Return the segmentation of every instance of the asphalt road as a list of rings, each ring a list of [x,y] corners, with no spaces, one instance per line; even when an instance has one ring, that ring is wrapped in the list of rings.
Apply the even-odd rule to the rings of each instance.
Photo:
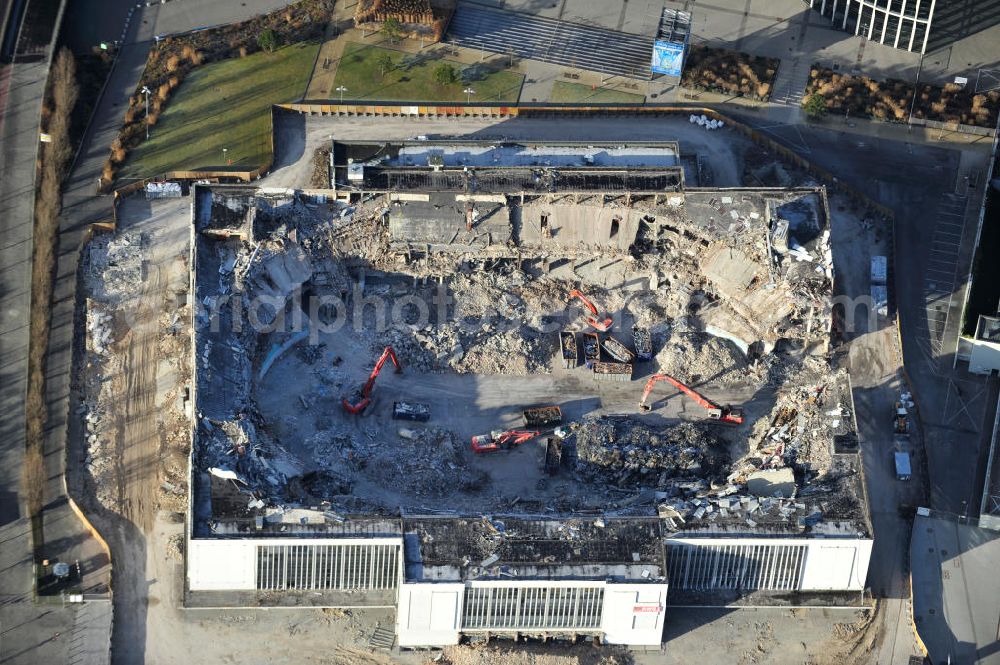
[[[18,495],[25,447],[25,397],[27,368],[29,291],[31,263],[35,163],[42,98],[47,71],[47,62],[7,64],[0,74],[0,200],[0,414],[0,544],[0,663],[76,662],[85,663],[100,662],[108,647],[109,607],[35,605],[32,594],[33,564],[31,528]],[[60,549],[69,553],[88,536],[65,503],[55,503],[46,518],[54,537],[69,545]],[[48,499],[62,495],[58,483],[49,485]]]

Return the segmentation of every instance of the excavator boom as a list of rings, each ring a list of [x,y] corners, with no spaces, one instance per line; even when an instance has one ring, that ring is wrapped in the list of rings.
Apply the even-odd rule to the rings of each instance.
[[[370,396],[376,379],[387,361],[391,359],[397,373],[402,371],[401,365],[392,347],[387,346],[376,363],[368,379],[356,396],[356,400],[353,404],[346,398],[341,399],[343,407],[348,413],[355,414],[359,414],[370,404],[371,400]]]
[[[611,327],[614,321],[609,317],[601,318],[595,305],[586,298],[581,291],[574,289],[569,292],[568,297],[571,299],[575,298],[580,300],[592,315],[587,317],[588,323],[596,329],[602,332],[607,332]]]
[[[743,415],[741,410],[729,406],[724,407],[717,405],[693,389],[670,376],[665,374],[657,374],[650,377],[645,386],[639,406],[642,411],[648,411],[652,408],[647,404],[647,400],[657,382],[666,381],[677,389],[691,398],[709,412],[709,417],[725,423],[738,425],[743,423]]]
[[[505,448],[512,448],[536,437],[540,435],[542,431],[533,431],[512,430],[508,431],[494,431],[487,435],[483,435],[473,436],[471,440],[471,447],[474,452],[479,453],[496,451]]]

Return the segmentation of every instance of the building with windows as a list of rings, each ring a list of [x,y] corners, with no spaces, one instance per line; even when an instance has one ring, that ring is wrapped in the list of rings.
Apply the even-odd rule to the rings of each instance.
[[[829,19],[835,27],[876,42],[909,51],[925,53],[929,42],[936,0],[808,0],[810,7]]]

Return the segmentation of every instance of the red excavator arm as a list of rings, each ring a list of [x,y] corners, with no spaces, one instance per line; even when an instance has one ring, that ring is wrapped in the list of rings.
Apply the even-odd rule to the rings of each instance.
[[[743,423],[743,417],[742,410],[728,406],[724,407],[717,405],[693,389],[670,376],[665,374],[651,375],[645,386],[639,406],[642,411],[651,411],[651,406],[647,404],[647,400],[656,383],[660,381],[666,381],[682,392],[690,397],[709,412],[709,417],[728,424],[738,425]]]
[[[505,448],[512,448],[536,437],[540,435],[541,431],[528,431],[513,430],[509,431],[494,431],[487,435],[472,436],[471,445],[473,451],[477,453],[490,452],[496,451]]]
[[[392,348],[387,346],[376,363],[367,381],[356,394],[352,396],[354,403],[349,402],[347,398],[342,399],[343,408],[349,413],[354,414],[359,414],[369,405],[371,401],[370,397],[375,381],[387,360],[391,359],[397,373],[401,372],[402,368]]]
[[[603,332],[609,330],[612,325],[613,321],[610,317],[600,318],[596,307],[583,295],[581,291],[575,289],[570,291],[568,295],[569,299],[578,298],[590,312],[591,316],[587,317],[588,323],[596,329]]]

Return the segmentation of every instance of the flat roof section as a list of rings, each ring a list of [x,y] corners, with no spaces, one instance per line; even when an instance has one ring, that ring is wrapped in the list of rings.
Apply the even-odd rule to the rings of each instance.
[[[406,578],[411,581],[457,581],[495,579],[558,579],[562,578],[628,581],[663,582],[665,574],[665,555],[660,521],[655,518],[555,518],[505,515],[475,517],[403,517]]]

